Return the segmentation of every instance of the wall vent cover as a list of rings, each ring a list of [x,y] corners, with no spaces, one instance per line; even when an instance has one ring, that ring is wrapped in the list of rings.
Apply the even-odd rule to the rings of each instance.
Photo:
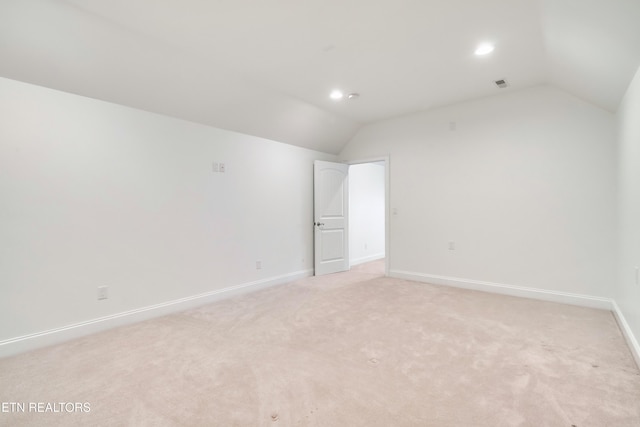
[[[499,79],[501,80],[496,80],[495,83],[496,86],[501,89],[506,88],[509,86],[508,82],[504,79]]]

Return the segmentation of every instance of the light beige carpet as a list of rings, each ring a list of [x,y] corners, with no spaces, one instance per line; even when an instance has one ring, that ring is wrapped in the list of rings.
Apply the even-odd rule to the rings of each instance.
[[[430,285],[382,277],[379,262],[354,268],[351,272],[303,280],[177,314],[113,330],[52,347],[0,360],[0,402],[88,402],[91,412],[10,412],[0,413],[0,425],[159,426],[505,426],[611,427],[640,426],[640,374],[610,312]]]

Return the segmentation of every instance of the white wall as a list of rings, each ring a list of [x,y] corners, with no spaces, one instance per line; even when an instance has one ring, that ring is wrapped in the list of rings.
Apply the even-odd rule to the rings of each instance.
[[[6,79],[0,78],[0,331],[0,341],[157,304],[243,284],[297,274],[310,274],[312,267],[312,160],[336,160],[333,156]],[[97,301],[97,286],[109,285],[109,300]],[[226,162],[226,173],[212,173],[213,162]],[[256,271],[256,261],[261,259],[263,268]]]
[[[391,213],[390,224],[391,275],[436,281],[440,279],[469,284],[503,285],[606,298],[613,297],[615,269],[616,173],[615,116],[552,87],[541,86],[364,126],[338,157],[345,160],[389,155],[391,160],[390,193]],[[449,242],[455,242],[455,250],[448,250]]]
[[[385,166],[384,162],[353,164],[349,169],[349,242],[350,264],[355,265],[385,257]]]
[[[618,119],[619,175],[619,211],[618,282],[616,301],[636,340],[636,357],[640,357],[640,348],[637,341],[640,336],[640,284],[636,275],[636,268],[640,267],[640,68],[629,87],[617,113]]]

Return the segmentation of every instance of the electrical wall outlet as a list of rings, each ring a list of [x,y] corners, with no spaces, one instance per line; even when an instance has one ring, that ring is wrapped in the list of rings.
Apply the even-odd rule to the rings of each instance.
[[[256,261],[256,269],[258,270],[262,269],[262,262],[260,261]]]
[[[97,299],[99,300],[103,300],[108,299],[108,286],[99,286],[97,289]]]
[[[226,171],[226,166],[224,162],[212,162],[212,171],[215,173],[225,173]]]
[[[449,241],[448,244],[448,249],[451,250],[455,250],[455,242],[453,241]]]
[[[635,267],[635,284],[638,285],[640,284],[640,271],[639,267]]]

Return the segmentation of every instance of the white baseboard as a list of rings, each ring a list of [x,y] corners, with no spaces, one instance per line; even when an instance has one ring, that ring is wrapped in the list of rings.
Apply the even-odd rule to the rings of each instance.
[[[640,345],[633,332],[626,320],[622,312],[619,307],[615,301],[613,301],[613,313],[618,325],[622,332],[638,367],[640,370]]]
[[[605,298],[599,297],[533,288],[473,280],[404,271],[396,270],[391,270],[389,275],[392,277],[434,284],[488,292],[561,303],[593,308],[609,310],[613,310],[613,300]]]
[[[396,270],[390,270],[390,276],[392,277],[434,284],[508,295],[587,307],[612,311],[636,363],[640,369],[640,345],[615,300],[578,294],[501,284],[465,279]]]
[[[313,275],[313,269],[296,272],[229,287],[179,299],[98,318],[65,326],[0,341],[0,357],[6,357],[47,346],[52,345],[116,327],[126,325],[161,316],[178,312],[242,294],[285,283]]]
[[[350,266],[354,266],[368,262],[369,262],[385,258],[385,254],[383,253],[378,253],[380,254],[376,254],[368,256],[350,260]]]
[[[119,313],[40,332],[0,341],[0,357],[6,357],[39,348],[59,343],[116,327],[126,325],[185,310],[246,293],[285,283],[313,275],[313,270],[305,270],[275,277],[229,287],[172,301]],[[614,315],[639,368],[640,366],[640,345],[615,300],[597,297],[487,282],[396,270],[391,270],[389,275],[392,277],[440,285],[449,286],[568,304],[610,310]]]

